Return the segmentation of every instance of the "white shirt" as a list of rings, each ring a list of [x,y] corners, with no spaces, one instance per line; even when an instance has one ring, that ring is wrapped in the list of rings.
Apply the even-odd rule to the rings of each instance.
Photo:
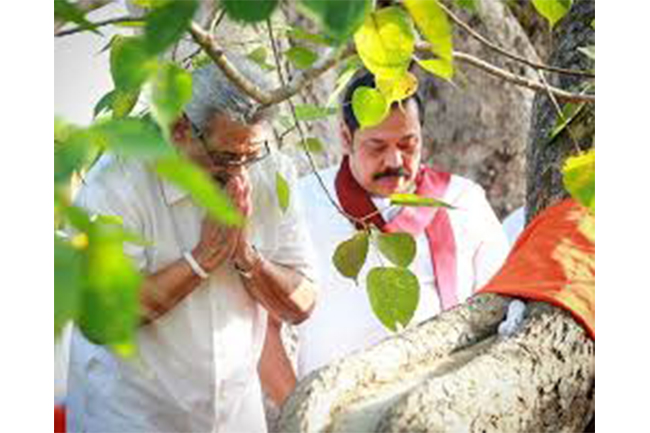
[[[310,197],[307,222],[317,253],[316,269],[317,283],[320,289],[319,299],[310,318],[299,326],[298,363],[298,376],[302,377],[336,359],[374,344],[391,334],[373,314],[366,290],[366,275],[374,266],[387,266],[385,258],[379,259],[380,254],[371,242],[366,262],[359,275],[359,287],[353,281],[340,275],[332,263],[332,257],[338,244],[352,236],[355,230],[351,223],[341,216],[329,201],[317,182],[314,175],[299,180],[299,189],[304,198]],[[453,175],[443,200],[458,208],[449,212],[457,249],[457,286],[459,302],[463,302],[498,270],[507,255],[508,245],[505,235],[497,218],[486,199],[482,188],[470,180]],[[428,242],[424,233],[415,237],[417,251],[416,256],[409,268],[419,279],[420,293],[418,306],[409,327],[440,313],[440,307]],[[332,198],[338,203],[334,182],[339,167],[334,167],[320,173]],[[388,209],[388,199],[372,198],[385,219],[389,220],[397,215],[394,209]]]
[[[237,273],[229,266],[221,266],[205,281],[171,310],[137,332],[138,360],[122,360],[103,347],[92,344],[76,330],[72,338],[68,403],[70,431],[169,431],[266,432],[257,366],[265,337],[267,313],[245,290]],[[152,246],[125,245],[125,251],[145,274],[151,274],[179,259],[184,251],[189,251],[197,244],[205,211],[194,204],[186,193],[161,180],[142,163],[106,156],[99,161],[86,178],[86,182],[76,199],[77,204],[97,213],[122,216],[125,227],[153,242]],[[305,227],[298,218],[298,195],[293,195],[286,213],[281,212],[275,190],[275,175],[278,170],[292,186],[296,181],[295,171],[286,158],[276,152],[250,169],[253,192],[253,212],[250,223],[250,240],[266,259],[292,267],[309,276],[311,251]]]

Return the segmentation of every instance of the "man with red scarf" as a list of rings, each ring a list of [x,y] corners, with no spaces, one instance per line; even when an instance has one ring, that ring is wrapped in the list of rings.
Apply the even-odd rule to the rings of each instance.
[[[374,76],[365,72],[351,81],[344,95],[341,131],[344,156],[341,165],[319,172],[330,197],[325,194],[318,179],[312,174],[301,181],[299,188],[305,204],[306,220],[316,253],[317,277],[320,289],[319,301],[310,318],[299,326],[298,363],[298,376],[302,377],[312,371],[350,353],[372,345],[391,334],[373,313],[366,289],[366,273],[375,266],[387,266],[386,261],[371,243],[366,262],[358,278],[359,285],[341,275],[333,265],[332,258],[337,245],[353,236],[358,227],[338,210],[337,206],[357,220],[373,214],[368,221],[384,232],[409,232],[416,241],[417,253],[409,268],[418,278],[420,287],[419,303],[411,324],[416,324],[462,302],[489,280],[502,264],[508,252],[507,239],[480,186],[468,179],[432,169],[422,163],[422,125],[425,107],[417,94],[393,104],[387,117],[379,125],[361,129],[352,109],[351,101],[353,92],[361,86],[375,87]],[[452,205],[454,209],[391,206],[389,196],[396,193],[411,193],[440,199]]]

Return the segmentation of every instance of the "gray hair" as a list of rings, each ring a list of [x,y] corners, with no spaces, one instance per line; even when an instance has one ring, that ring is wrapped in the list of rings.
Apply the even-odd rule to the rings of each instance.
[[[266,109],[258,113],[259,104],[234,85],[226,75],[215,64],[211,63],[192,72],[192,97],[185,109],[186,114],[199,131],[203,131],[209,120],[216,114],[225,114],[232,120],[245,124],[249,124],[256,121],[266,119],[273,115],[275,110],[271,109]],[[260,67],[245,57],[230,53],[226,55],[229,62],[245,77],[263,91],[269,92],[272,88],[271,83],[264,74]]]

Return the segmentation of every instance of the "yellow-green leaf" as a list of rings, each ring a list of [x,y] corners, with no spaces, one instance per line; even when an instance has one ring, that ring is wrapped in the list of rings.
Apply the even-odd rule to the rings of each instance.
[[[286,212],[289,206],[290,202],[290,189],[288,183],[284,177],[278,172],[276,172],[276,192],[278,200],[279,205],[283,212]]]
[[[573,0],[531,0],[536,10],[545,18],[549,21],[551,27],[552,27],[567,14],[572,5]]]
[[[453,63],[451,60],[443,59],[425,59],[427,60],[416,59],[416,61],[421,67],[429,72],[446,80],[450,81],[453,76],[454,72]]]
[[[238,211],[234,208],[228,196],[218,187],[216,182],[204,171],[185,159],[177,157],[159,160],[156,165],[156,171],[162,178],[177,186],[183,190],[188,192],[196,204],[206,209],[211,217],[216,220],[228,225],[238,225],[242,222],[242,218]]]
[[[432,51],[441,62],[439,63],[428,63],[428,70],[448,80],[453,76],[453,68],[452,61],[453,53],[452,30],[446,15],[437,0],[405,0],[404,4],[411,15],[420,31],[431,44]]]
[[[336,249],[332,260],[334,265],[340,274],[347,278],[353,279],[356,282],[359,273],[365,263],[369,246],[369,233],[365,232],[358,232],[351,238],[339,244]]]
[[[400,77],[407,71],[414,51],[415,43],[415,34],[411,19],[401,7],[393,6],[376,11],[368,15],[363,24],[355,34],[354,39],[358,53],[367,69],[375,75],[386,79]]]
[[[352,97],[352,107],[355,117],[362,128],[370,127],[378,124],[385,119],[389,112],[389,105],[381,92],[376,89],[368,87],[362,86],[356,89]]]
[[[421,207],[443,207],[451,209],[455,209],[454,207],[440,200],[433,198],[420,196],[416,194],[393,194],[389,197],[392,205],[410,206]]]
[[[295,110],[297,119],[301,121],[310,121],[322,119],[333,115],[337,114],[337,109],[332,107],[321,107],[311,104],[303,104],[295,106]]]
[[[377,245],[382,254],[394,264],[400,267],[408,267],[413,260],[416,254],[416,243],[412,235],[405,233],[377,233]]]
[[[409,72],[407,72],[401,76],[394,79],[383,79],[379,77],[376,78],[377,87],[384,96],[388,105],[392,104],[392,102],[405,100],[416,92],[418,87],[418,81],[416,76]]]
[[[420,286],[417,278],[409,269],[401,268],[377,267],[370,270],[366,279],[367,290],[372,309],[376,316],[384,326],[393,331],[398,331],[400,327],[406,327],[413,317],[419,302]]]
[[[247,54],[247,58],[254,62],[263,69],[268,70],[272,70],[276,68],[272,65],[268,64],[267,61],[268,53],[266,47],[261,46]]]
[[[302,147],[307,149],[308,150],[313,153],[319,153],[323,151],[324,150],[324,146],[322,142],[317,138],[313,137],[309,137],[304,140],[304,141],[300,143]]]
[[[590,151],[580,155],[568,158],[565,163],[562,171],[563,175],[564,186],[574,199],[589,209],[595,214],[595,148],[592,148]]]

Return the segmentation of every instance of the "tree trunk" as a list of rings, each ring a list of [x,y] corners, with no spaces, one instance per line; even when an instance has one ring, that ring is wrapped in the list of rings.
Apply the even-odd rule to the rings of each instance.
[[[529,303],[525,323],[514,336],[505,338],[497,335],[496,330],[505,313],[509,299],[494,295],[477,295],[461,306],[387,339],[375,346],[333,363],[313,373],[302,381],[283,408],[279,428],[283,432],[351,431],[403,432],[476,432],[583,431],[594,413],[595,380],[594,343],[566,311],[543,303]],[[550,146],[546,137],[555,123],[554,109],[545,95],[537,95],[528,148],[528,202],[530,216],[565,196],[559,169],[567,155],[593,145],[593,108],[589,107],[575,129],[563,132]],[[575,1],[570,13],[556,30],[557,43],[550,62],[559,67],[584,68],[589,67],[576,48],[593,42],[593,31],[590,26],[594,16],[593,1]],[[576,79],[564,77],[551,83],[565,88],[578,85]]]

